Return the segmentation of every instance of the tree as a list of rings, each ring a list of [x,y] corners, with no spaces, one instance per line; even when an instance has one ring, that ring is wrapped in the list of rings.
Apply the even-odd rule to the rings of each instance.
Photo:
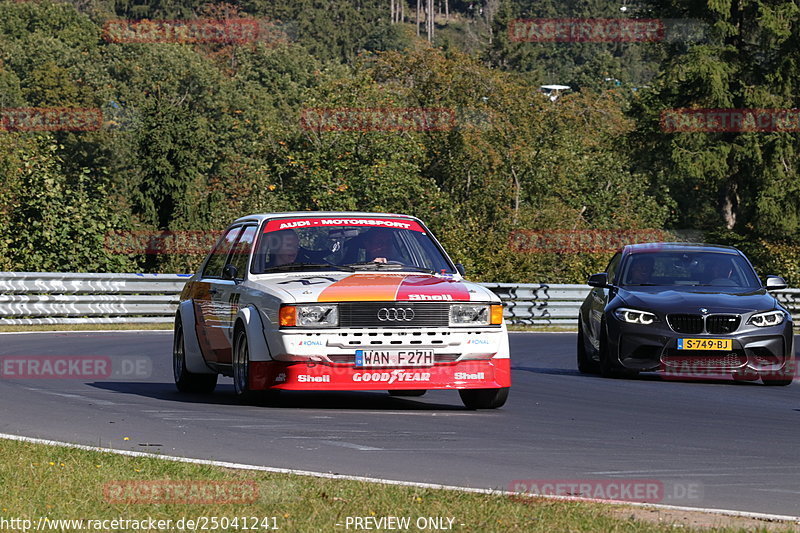
[[[800,242],[800,183],[797,178],[797,162],[800,144],[796,133],[789,131],[748,131],[744,128],[732,131],[669,132],[658,125],[662,113],[676,108],[721,109],[797,109],[800,105],[797,93],[800,52],[800,9],[796,3],[765,0],[731,0],[724,2],[665,2],[659,12],[662,16],[690,18],[705,25],[706,40],[695,43],[680,42],[672,44],[661,75],[651,90],[644,94],[633,110],[641,124],[633,137],[639,169],[653,174],[655,187],[674,201],[671,222],[681,227],[731,230],[740,234]]]

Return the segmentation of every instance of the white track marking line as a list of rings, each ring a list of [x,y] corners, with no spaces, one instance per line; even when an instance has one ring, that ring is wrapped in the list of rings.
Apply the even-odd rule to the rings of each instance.
[[[23,387],[26,389],[48,395],[57,396],[72,399],[76,399],[91,402],[100,405],[111,405],[115,406],[120,404],[112,401],[94,398],[78,394],[74,394],[51,391],[46,389]]]
[[[61,334],[84,333],[140,333],[144,332],[151,333],[166,333],[173,334],[173,330],[169,329],[163,330],[159,329],[157,330],[65,330],[43,331],[31,331],[9,332],[0,332],[0,335],[15,335],[38,334]]]
[[[354,449],[361,451],[382,451],[382,448],[374,447],[352,443],[340,441],[328,440],[321,440],[320,443],[341,447],[349,448]]]
[[[591,471],[586,473],[593,475],[618,475],[641,474],[689,474],[694,475],[697,473],[697,469],[648,469],[646,470],[598,471]],[[786,470],[787,466],[777,466],[762,465],[760,466],[741,466],[731,467],[734,471],[749,470],[756,470],[760,471],[768,468],[778,469],[782,472]],[[708,475],[729,475],[727,474],[709,473]],[[793,466],[788,466],[791,470]]]
[[[401,486],[456,491],[489,495],[530,496],[561,500],[586,501],[647,508],[686,511],[697,511],[720,515],[745,517],[771,521],[790,521],[800,524],[800,516],[781,515],[733,510],[679,506],[606,500],[597,500],[567,496],[522,494],[504,490],[475,488],[418,482],[412,482],[360,476],[344,475],[327,472],[319,472],[263,466],[220,461],[162,455],[153,453],[105,448],[9,434],[0,433],[0,438],[15,441],[56,446],[135,457],[143,457],[187,463],[200,464],[234,469],[298,475],[330,479],[338,479]]]

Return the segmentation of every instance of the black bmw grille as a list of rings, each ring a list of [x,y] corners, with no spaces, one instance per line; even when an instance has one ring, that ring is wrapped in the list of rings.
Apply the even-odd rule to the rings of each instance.
[[[707,317],[706,322],[706,326],[708,333],[715,334],[725,334],[734,332],[739,326],[741,318],[737,315],[712,315]]]
[[[739,327],[741,319],[738,315],[722,315],[724,314],[704,316],[697,314],[671,314],[667,316],[670,327],[677,333],[690,334],[697,334],[705,332],[712,334],[727,334],[735,332]]]
[[[687,314],[671,314],[667,316],[670,327],[674,330],[679,333],[695,334],[703,332],[703,315]]]
[[[414,327],[445,327],[449,325],[449,314],[450,304],[446,303],[430,302],[421,303],[413,302],[345,302],[339,304],[339,326],[344,327],[374,327],[391,328]],[[379,312],[384,319],[379,319]]]

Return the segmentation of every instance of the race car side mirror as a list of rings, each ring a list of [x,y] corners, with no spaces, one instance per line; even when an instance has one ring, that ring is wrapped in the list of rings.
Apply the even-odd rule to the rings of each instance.
[[[609,287],[607,273],[603,272],[604,273],[599,273],[589,276],[587,283],[589,286],[601,288],[605,288]]]
[[[466,271],[464,265],[460,263],[457,263],[455,266],[457,271],[462,277],[465,276]]]
[[[766,290],[779,290],[784,289],[788,286],[786,282],[783,278],[779,276],[769,275],[766,280]]]

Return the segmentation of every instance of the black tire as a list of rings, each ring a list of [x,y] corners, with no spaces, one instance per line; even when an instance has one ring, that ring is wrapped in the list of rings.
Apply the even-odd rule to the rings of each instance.
[[[483,389],[463,389],[459,390],[460,397],[465,406],[470,409],[493,409],[498,408],[504,405],[507,399],[509,391],[508,387],[503,388]]]
[[[599,366],[600,373],[602,377],[616,379],[633,377],[638,375],[638,371],[625,369],[615,362],[609,353],[607,333],[604,322],[601,326],[600,351],[599,358],[600,359]]]
[[[234,390],[237,397],[241,402],[251,404],[255,403],[260,405],[274,402],[278,398],[280,391],[276,390],[251,390],[249,386],[249,345],[247,339],[246,330],[242,327],[237,327],[234,336],[234,343],[232,353],[232,374],[234,385]]]
[[[187,370],[186,364],[184,340],[182,322],[180,317],[176,317],[174,329],[173,354],[173,371],[175,383],[178,390],[183,393],[212,393],[216,387],[218,375],[216,373],[210,374],[200,374],[192,373]]]
[[[576,348],[577,354],[577,367],[579,371],[584,374],[598,374],[600,370],[597,362],[593,360],[586,350],[585,339],[582,326],[579,317],[578,327],[577,344]]]
[[[257,395],[250,389],[249,382],[249,346],[245,329],[241,327],[236,327],[232,352],[232,374],[235,394],[241,401],[248,402],[254,400]]]
[[[423,396],[428,390],[389,390],[388,392],[390,396],[405,397],[416,397]]]

